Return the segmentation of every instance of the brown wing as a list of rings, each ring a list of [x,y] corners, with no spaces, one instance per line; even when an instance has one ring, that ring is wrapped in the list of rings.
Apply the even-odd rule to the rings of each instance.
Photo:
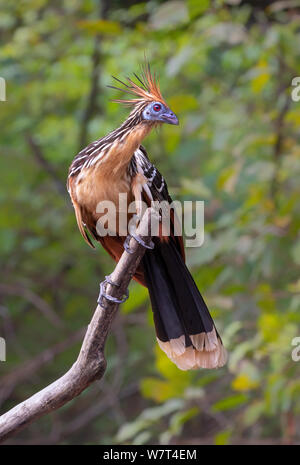
[[[82,236],[87,243],[87,244],[93,248],[95,248],[95,247],[88,235],[86,230],[85,227],[82,216],[82,211],[80,206],[75,198],[74,194],[72,189],[74,181],[74,178],[70,177],[68,179],[67,187],[74,207],[77,224],[80,232]]]
[[[85,217],[87,216],[85,211],[84,213],[81,207],[77,201],[74,194],[73,189],[74,177],[69,177],[68,181],[67,186],[74,208],[78,227],[81,234],[88,245],[94,248],[95,247],[90,238],[88,232],[92,235],[94,239],[101,243],[103,247],[116,262],[118,262],[124,250],[123,244],[124,242],[124,237],[116,236],[108,236],[102,237],[96,234],[96,230]],[[138,267],[135,274],[134,279],[144,286],[147,286],[144,279],[142,267]]]

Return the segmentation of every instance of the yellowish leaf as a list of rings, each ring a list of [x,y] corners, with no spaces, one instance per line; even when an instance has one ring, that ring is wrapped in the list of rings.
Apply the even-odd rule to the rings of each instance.
[[[177,396],[181,396],[183,393],[183,389],[168,381],[164,381],[154,378],[149,377],[142,380],[141,385],[141,391],[144,397],[151,399],[159,403],[167,400]]]
[[[269,341],[273,341],[277,340],[280,333],[282,329],[282,322],[280,317],[276,314],[272,314],[267,313],[269,314],[262,314],[258,321],[258,325],[265,340]]]
[[[270,77],[269,73],[261,73],[252,80],[251,85],[252,89],[254,93],[261,93],[267,82],[269,81]]]
[[[78,22],[79,27],[86,30],[90,33],[92,34],[113,35],[120,35],[122,31],[122,29],[119,22],[115,21],[103,20],[83,20]]]
[[[261,60],[256,68],[257,73],[251,82],[251,86],[254,93],[261,93],[261,92],[270,78],[270,73],[269,75],[267,63],[265,60]]]
[[[241,372],[232,382],[232,388],[236,391],[243,392],[248,391],[252,389],[254,389],[258,386],[258,382],[254,380],[251,379],[248,374],[242,373]]]

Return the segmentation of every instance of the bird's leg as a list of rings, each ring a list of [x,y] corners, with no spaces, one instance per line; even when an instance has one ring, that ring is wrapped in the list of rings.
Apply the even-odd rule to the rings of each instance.
[[[101,307],[105,309],[105,305],[103,301],[103,299],[105,299],[111,302],[119,304],[124,302],[128,299],[129,295],[129,291],[127,288],[126,293],[122,298],[123,299],[119,299],[110,295],[106,293],[106,288],[107,284],[109,284],[113,286],[120,287],[119,284],[116,283],[112,281],[110,275],[109,276],[105,276],[105,280],[100,283],[100,292],[98,297],[97,302]]]
[[[137,216],[140,221],[144,213],[143,209],[144,205],[147,207],[146,203],[142,199],[142,193],[143,191],[150,201],[154,200],[153,199],[152,195],[147,183],[147,180],[143,174],[137,173],[133,179],[131,186],[135,201]],[[142,246],[147,249],[153,249],[155,244],[151,240],[148,245],[141,237],[136,234],[136,227],[132,227],[129,231],[128,235],[125,240],[123,246],[127,253],[133,253],[129,245],[131,237],[132,237]]]
[[[153,199],[153,197],[149,188],[147,179],[146,178],[142,173],[137,173],[134,177],[131,184],[131,189],[134,197],[137,215],[139,219],[141,219],[143,215],[144,211],[144,207],[147,207],[146,201],[145,203],[142,198],[142,193],[144,193],[146,197],[149,201],[150,203]]]

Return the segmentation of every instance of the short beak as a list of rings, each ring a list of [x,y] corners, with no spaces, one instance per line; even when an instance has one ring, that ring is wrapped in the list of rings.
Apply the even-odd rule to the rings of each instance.
[[[160,120],[163,122],[174,125],[178,125],[179,123],[179,121],[176,115],[170,110],[169,110],[165,112],[160,116]]]

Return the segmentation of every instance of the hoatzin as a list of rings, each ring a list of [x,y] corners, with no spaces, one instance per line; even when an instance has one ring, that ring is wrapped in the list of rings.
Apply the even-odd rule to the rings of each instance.
[[[81,150],[74,159],[69,169],[68,188],[74,208],[79,229],[86,242],[93,247],[91,237],[100,242],[115,261],[119,260],[124,250],[124,234],[117,229],[114,235],[103,236],[98,234],[96,225],[100,215],[97,211],[97,203],[110,200],[117,206],[120,193],[127,194],[128,202],[144,200],[149,204],[154,200],[171,202],[166,182],[155,166],[150,162],[145,149],[141,144],[143,139],[157,126],[163,123],[178,125],[178,118],[167,105],[162,96],[155,75],[151,73],[149,65],[145,65],[140,76],[134,75],[138,83],[127,77],[127,84],[115,78],[124,88],[112,87],[132,95],[136,98],[113,101],[134,107],[132,111],[120,127]],[[158,344],[167,355],[181,370],[222,367],[226,361],[226,352],[207,307],[185,263],[183,239],[174,235],[174,229],[169,237],[159,236],[153,239],[155,246],[151,251],[147,249],[134,278],[149,289]]]

